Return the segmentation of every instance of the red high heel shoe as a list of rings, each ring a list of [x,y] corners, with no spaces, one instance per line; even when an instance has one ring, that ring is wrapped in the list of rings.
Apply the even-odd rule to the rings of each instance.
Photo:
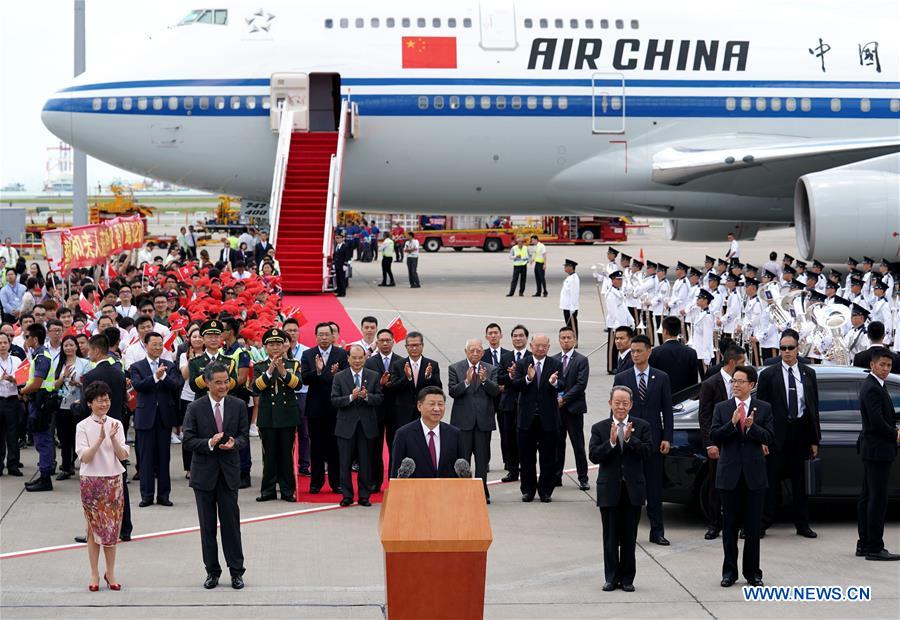
[[[105,580],[107,584],[109,589],[113,591],[119,591],[122,589],[122,585],[118,583],[110,583],[105,573],[104,575],[104,580]]]
[[[90,592],[98,592],[99,590],[99,584],[89,584],[88,588]]]

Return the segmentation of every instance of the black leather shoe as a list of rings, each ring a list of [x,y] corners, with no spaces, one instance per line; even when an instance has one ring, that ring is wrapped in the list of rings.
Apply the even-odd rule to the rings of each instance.
[[[734,579],[730,577],[723,577],[720,583],[721,587],[731,587],[734,583]]]
[[[277,499],[277,497],[274,493],[270,495],[261,495],[256,498],[257,503],[258,502],[263,502],[275,500]]]
[[[859,547],[857,547],[855,551],[855,556],[858,557],[864,557],[867,555],[865,550]]]
[[[52,482],[50,476],[42,476],[42,477],[31,483],[25,485],[25,490],[29,492],[35,492],[52,491],[53,489]]]
[[[720,532],[718,528],[714,527],[709,527],[704,535],[704,539],[709,540],[713,540],[718,537]]]
[[[296,496],[293,494],[286,494],[282,493],[281,499],[287,502],[291,502],[295,503],[296,501]]]
[[[618,586],[616,583],[609,582],[605,582],[602,588],[602,591],[606,592],[610,592],[616,590]]]
[[[500,480],[505,483],[518,481],[519,477],[520,476],[516,473],[509,473]]]
[[[865,557],[866,560],[877,561],[896,561],[900,560],[900,555],[891,553],[884,548],[876,553],[867,553]]]
[[[650,538],[650,542],[662,546],[669,546],[670,542],[663,536],[658,536],[660,537]]]
[[[239,489],[243,489],[251,487],[250,472],[241,472],[240,477],[241,483],[240,481]]]
[[[244,588],[244,582],[241,575],[233,575],[231,578],[231,585],[233,589],[239,590]]]
[[[67,472],[63,471],[61,471],[56,477],[57,482],[58,481],[63,481],[68,479],[71,478],[71,474]]]
[[[310,476],[311,474],[309,468],[305,467],[301,467],[299,470],[300,475],[306,476]]]
[[[358,502],[359,505],[365,507],[370,507],[372,502],[368,499],[360,499]]]
[[[811,527],[805,526],[807,527],[797,529],[797,535],[807,538],[813,539],[817,537],[817,533],[810,528]]]
[[[350,506],[353,502],[353,500],[349,498],[344,498],[340,500],[340,506],[345,507]]]
[[[132,538],[131,533],[120,533],[119,540],[123,542],[127,542],[131,541]]]
[[[523,494],[522,497],[522,502],[528,503],[532,502],[534,498],[534,494]]]
[[[310,487],[309,493],[312,494],[317,494],[320,492],[321,488],[319,487]]]
[[[24,476],[21,470],[17,468],[10,468],[7,473],[11,476],[20,477]]]
[[[156,502],[159,506],[160,505],[168,507],[172,507],[174,504],[170,500],[166,498],[167,499],[157,499]]]
[[[553,499],[549,496],[541,496],[540,498],[540,502],[543,503],[550,503],[552,500]]]
[[[579,490],[584,491],[588,491],[592,488],[588,482],[584,481],[579,483]]]
[[[139,507],[141,508],[150,506],[154,503],[150,500],[141,500],[139,503]]]
[[[76,543],[85,544],[87,543],[87,537],[85,536],[76,536],[75,535],[74,540]]]
[[[624,592],[634,592],[635,588],[633,584],[626,584],[622,583],[621,588]]]
[[[761,587],[765,584],[764,583],[761,577],[755,577],[751,578],[747,578],[747,584],[751,586],[756,586]]]
[[[510,293],[505,296],[509,297],[513,296],[513,293]]]
[[[532,297],[539,297],[542,295],[539,293],[535,293],[537,294],[533,294]]]
[[[208,574],[203,586],[206,589],[213,589],[218,586],[219,580],[219,576],[212,574]]]

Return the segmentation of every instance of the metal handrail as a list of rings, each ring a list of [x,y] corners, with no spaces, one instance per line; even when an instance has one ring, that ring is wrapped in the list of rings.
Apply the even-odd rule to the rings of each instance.
[[[344,152],[348,119],[349,100],[342,100],[337,140],[336,153],[331,157],[325,219],[322,248],[323,252],[322,264],[323,290],[327,290],[330,278],[328,260],[332,253],[333,241],[332,231],[337,219],[337,211],[339,207]]]
[[[281,118],[274,167],[272,187],[269,205],[269,239],[274,248],[277,243],[277,238],[281,204],[285,181],[290,150],[293,127],[294,111],[285,107],[287,102],[283,101],[279,104]]]

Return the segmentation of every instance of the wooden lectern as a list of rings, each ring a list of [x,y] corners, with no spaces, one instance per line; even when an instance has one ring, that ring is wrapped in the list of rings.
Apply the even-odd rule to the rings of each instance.
[[[385,556],[387,614],[390,620],[418,619],[479,619],[483,617],[487,551],[493,539],[481,479],[405,479],[391,479],[381,508],[379,530]],[[421,587],[426,583],[433,584],[433,588],[426,591]]]

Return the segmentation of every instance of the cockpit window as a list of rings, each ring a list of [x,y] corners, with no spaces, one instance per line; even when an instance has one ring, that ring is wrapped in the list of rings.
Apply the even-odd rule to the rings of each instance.
[[[188,15],[178,22],[177,26],[183,26],[198,23],[221,25],[227,25],[228,21],[228,13],[227,9],[197,9],[189,12]]]

